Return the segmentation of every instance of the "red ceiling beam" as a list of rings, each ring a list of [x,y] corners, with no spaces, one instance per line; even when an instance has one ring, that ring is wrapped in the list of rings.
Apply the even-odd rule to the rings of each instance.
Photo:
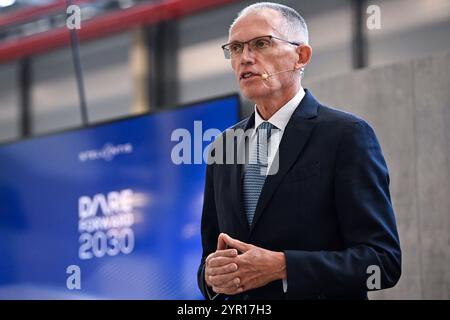
[[[66,8],[66,0],[54,0],[54,2],[50,4],[46,5],[36,6],[28,8],[19,9],[8,14],[0,17],[0,28],[5,26],[22,23],[41,16],[58,11],[64,12]],[[82,3],[91,2],[95,0],[75,0],[72,4],[78,4]]]
[[[237,0],[210,0],[206,1],[196,0],[169,0],[161,3],[153,4],[146,4],[138,5],[129,9],[115,11],[81,23],[81,29],[77,30],[80,41],[84,41],[105,36],[130,29],[142,25],[146,25],[168,20],[179,18],[207,9],[234,2]],[[70,37],[68,28],[58,28],[39,34],[0,43],[0,63],[18,59],[44,52],[53,49],[70,45]]]

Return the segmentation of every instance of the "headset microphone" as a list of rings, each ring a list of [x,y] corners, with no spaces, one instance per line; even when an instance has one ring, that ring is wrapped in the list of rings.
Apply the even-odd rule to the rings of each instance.
[[[293,71],[299,70],[295,68],[293,69],[292,69],[276,72],[271,74],[265,73],[262,74],[261,77],[263,81],[265,81],[269,79],[271,77],[281,73]]]

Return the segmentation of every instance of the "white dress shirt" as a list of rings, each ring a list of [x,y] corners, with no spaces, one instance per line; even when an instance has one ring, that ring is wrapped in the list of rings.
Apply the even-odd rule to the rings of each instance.
[[[283,135],[286,127],[293,113],[299,105],[303,98],[305,94],[304,90],[301,86],[296,95],[267,120],[264,120],[260,115],[257,109],[257,107],[255,104],[255,128],[256,129],[262,122],[266,121],[270,123],[275,126],[279,130],[274,131],[270,137],[268,141],[268,148],[267,146],[268,156],[267,161],[269,172],[277,152]],[[256,131],[255,129],[251,136],[250,141],[250,154],[252,154],[252,150],[256,147]],[[286,294],[287,290],[287,279],[283,279],[283,290]]]
[[[269,139],[267,148],[268,154],[267,163],[269,169],[272,164],[279,147],[280,143],[286,127],[293,113],[302,100],[305,94],[304,90],[301,86],[296,95],[266,121],[275,126],[279,130],[275,130]],[[254,129],[256,129],[261,123],[265,121],[260,115],[257,109],[256,104],[254,108],[255,120],[255,125]],[[250,150],[249,154],[252,154],[253,149],[256,148],[256,139],[257,137],[256,130],[254,130],[250,138],[250,144],[249,146]]]

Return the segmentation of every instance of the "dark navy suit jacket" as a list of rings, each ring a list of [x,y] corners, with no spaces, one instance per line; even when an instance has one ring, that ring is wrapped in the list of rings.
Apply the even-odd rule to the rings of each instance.
[[[381,278],[381,289],[393,287],[401,276],[401,252],[394,214],[389,191],[389,175],[382,151],[372,128],[363,120],[354,115],[321,105],[307,89],[306,94],[288,122],[279,147],[279,169],[276,174],[267,176],[255,213],[252,225],[248,227],[242,203],[242,188],[243,164],[212,164],[207,166],[203,209],[201,227],[203,253],[198,273],[198,285],[204,296],[208,299],[206,283],[204,279],[204,262],[207,256],[216,250],[218,235],[222,232],[242,241],[271,250],[284,252],[286,257],[288,290],[283,292],[282,281],[274,281],[263,287],[228,297],[221,295],[220,298],[239,299],[282,299],[367,298],[367,280],[372,273],[368,267],[374,265],[379,267]],[[247,129],[254,127],[254,114],[231,128]]]

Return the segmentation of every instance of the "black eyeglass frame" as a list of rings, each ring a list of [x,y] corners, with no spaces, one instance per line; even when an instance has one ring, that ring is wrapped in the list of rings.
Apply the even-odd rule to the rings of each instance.
[[[232,44],[236,44],[237,43],[242,44],[242,45],[244,49],[245,44],[247,44],[260,38],[269,38],[270,40],[274,39],[288,43],[292,45],[299,46],[303,43],[294,42],[271,35],[266,35],[264,36],[260,36],[256,37],[244,42],[239,41],[235,41],[222,45],[221,47],[224,53],[225,59],[231,59],[231,52],[229,48]]]

